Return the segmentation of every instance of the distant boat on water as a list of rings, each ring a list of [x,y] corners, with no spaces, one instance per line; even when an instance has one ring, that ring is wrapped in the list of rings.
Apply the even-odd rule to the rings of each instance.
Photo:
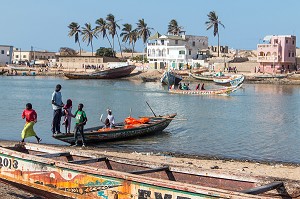
[[[112,79],[124,77],[129,75],[136,67],[135,65],[123,65],[125,66],[114,67],[107,69],[90,73],[64,73],[65,76],[70,79]]]

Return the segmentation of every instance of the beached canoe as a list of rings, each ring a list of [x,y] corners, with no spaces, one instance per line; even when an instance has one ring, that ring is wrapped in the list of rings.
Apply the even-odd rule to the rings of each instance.
[[[215,74],[209,73],[211,74],[198,74],[190,73],[190,77],[191,76],[196,79],[198,80],[207,81],[214,81],[212,80],[216,77]]]
[[[161,79],[161,83],[167,85],[178,85],[181,80],[183,79],[182,76],[179,75],[170,71],[165,71],[162,76]]]
[[[106,141],[124,139],[141,136],[163,131],[170,123],[177,113],[173,114],[154,117],[149,117],[149,121],[145,123],[127,124],[124,122],[116,124],[114,128],[110,129],[111,128],[104,128],[104,126],[99,126],[85,129],[84,131],[85,139],[87,143],[97,143],[102,141]],[[69,134],[57,134],[53,136],[54,138],[71,144],[75,143],[74,137],[74,133]],[[81,140],[81,137],[78,138]]]
[[[112,68],[103,70],[90,73],[64,73],[65,77],[69,78],[70,79],[112,79],[124,77],[129,75],[136,67],[137,66],[131,65],[127,65],[125,66],[116,67]]]
[[[228,96],[232,93],[239,89],[242,85],[243,84],[241,84],[237,86],[223,87],[215,89],[203,90],[187,90],[173,89],[169,89],[168,93],[175,94],[192,95],[219,95]]]
[[[155,77],[151,77],[141,76],[142,81],[145,82],[155,82],[159,79]]]
[[[196,167],[185,167],[175,164],[163,164],[152,161],[138,160],[127,158],[122,158],[115,156],[106,156],[101,153],[94,150],[81,150],[69,148],[63,148],[30,143],[25,145],[16,145],[13,147],[0,147],[0,179],[46,198],[107,199],[187,199],[214,198],[249,199],[260,199],[281,198],[278,192],[285,189],[284,183],[273,179],[267,179],[260,177],[255,177],[231,175],[227,175],[209,170],[202,170]]]

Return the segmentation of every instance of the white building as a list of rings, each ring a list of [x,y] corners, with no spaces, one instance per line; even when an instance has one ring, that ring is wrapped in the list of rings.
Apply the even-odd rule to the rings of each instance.
[[[0,45],[0,66],[3,65],[7,64],[11,64],[13,53],[13,46],[4,45]]]
[[[192,64],[192,60],[197,58],[197,56],[201,50],[208,48],[208,38],[205,36],[181,35],[161,35],[157,33],[149,38],[147,44],[147,58],[149,62],[150,67],[156,69],[170,68],[175,69],[182,69],[186,66]]]

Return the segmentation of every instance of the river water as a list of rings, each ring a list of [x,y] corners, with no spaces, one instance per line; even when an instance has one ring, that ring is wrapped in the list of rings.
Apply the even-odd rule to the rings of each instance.
[[[98,144],[99,147],[111,147],[123,150],[132,150],[142,152],[168,152],[204,156],[214,156],[225,158],[300,163],[300,135],[299,131],[300,121],[300,85],[278,85],[244,84],[242,88],[229,97],[221,96],[188,96],[172,94],[168,94],[165,89],[160,83],[142,83],[138,81],[120,80],[66,80],[62,78],[50,77],[24,77],[0,76],[1,106],[0,135],[1,139],[18,141],[25,121],[20,118],[26,103],[31,102],[38,115],[38,122],[35,126],[36,133],[43,138],[44,143],[65,145],[64,143],[52,138],[51,127],[52,114],[51,95],[57,83],[62,85],[62,93],[64,103],[69,97],[73,102],[73,112],[76,110],[78,103],[83,103],[88,119],[87,127],[99,125],[99,118],[101,114],[105,115],[107,107],[111,109],[117,121],[122,121],[131,113],[133,117],[153,115],[146,102],[148,102],[156,114],[177,113],[177,118],[187,118],[187,120],[173,120],[167,129],[162,133],[136,139]],[[206,88],[217,87],[212,84],[206,84]],[[31,142],[35,142],[35,138],[27,138]]]

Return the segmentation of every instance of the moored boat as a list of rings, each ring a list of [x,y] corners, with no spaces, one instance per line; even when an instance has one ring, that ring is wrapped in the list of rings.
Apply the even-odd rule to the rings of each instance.
[[[178,85],[179,83],[182,79],[183,78],[179,75],[170,71],[165,71],[162,76],[161,79],[161,83],[168,85]]]
[[[224,87],[215,89],[203,90],[185,90],[175,89],[171,89],[167,92],[174,94],[192,95],[219,95],[228,96],[232,93],[234,92],[242,86],[242,84],[241,84],[237,86]]]
[[[228,175],[198,168],[184,167],[177,164],[172,164],[158,163],[153,161],[137,160],[112,156],[106,156],[101,153],[94,150],[77,150],[38,144],[27,144],[25,145],[17,145],[13,147],[0,147],[0,157],[1,163],[0,178],[21,188],[29,190],[47,198],[76,198],[80,199],[89,198],[109,199],[116,198],[128,198],[137,199],[160,198],[193,199],[206,198],[259,199],[281,198],[278,190],[285,190],[285,186],[283,182],[256,176],[256,177],[233,175]]]
[[[213,81],[218,84],[229,85],[233,86],[238,85],[242,83],[243,83],[244,79],[244,76],[242,75],[233,75],[231,76],[222,76],[213,78]]]
[[[65,76],[70,79],[112,79],[124,77],[129,75],[136,67],[135,65],[127,65],[125,66],[115,67],[103,70],[90,73],[64,73]]]
[[[121,123],[117,123],[114,128],[110,129],[111,128],[104,128],[104,126],[99,126],[85,129],[84,131],[85,139],[87,143],[97,143],[103,141],[115,140],[124,139],[141,136],[163,131],[170,123],[176,115],[176,113],[168,115],[153,117],[146,117],[150,120],[145,122],[136,122],[133,124],[129,124],[125,122],[125,121]],[[57,134],[53,136],[55,139],[72,144],[75,142],[74,137],[74,132],[69,134]]]
[[[213,81],[214,77],[215,79],[215,74],[210,73],[208,74],[203,74],[205,73],[199,74],[190,73],[190,75],[194,78],[198,80],[209,81]]]
[[[142,81],[145,82],[155,82],[159,79],[158,78],[154,77],[149,77],[141,76]]]

